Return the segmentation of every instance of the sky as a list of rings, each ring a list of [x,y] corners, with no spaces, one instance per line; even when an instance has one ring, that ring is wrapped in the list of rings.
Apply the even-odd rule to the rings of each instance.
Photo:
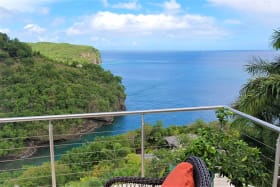
[[[36,42],[45,41],[50,42],[69,43],[93,46],[101,50],[205,50],[271,50],[271,35],[274,29],[280,29],[280,0],[0,0],[0,32],[6,33],[12,38],[17,38],[22,41],[27,42]]]

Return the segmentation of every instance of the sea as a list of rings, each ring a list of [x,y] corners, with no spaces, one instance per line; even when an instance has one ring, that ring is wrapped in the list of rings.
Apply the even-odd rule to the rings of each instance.
[[[217,105],[227,105],[231,106],[238,98],[240,89],[249,80],[250,76],[246,71],[246,65],[254,62],[254,59],[261,58],[270,61],[274,60],[277,53],[273,51],[135,51],[131,52],[119,51],[102,51],[103,68],[110,71],[115,75],[122,77],[122,81],[126,89],[127,98],[126,99],[126,106],[128,111],[141,110],[191,107]],[[209,122],[216,120],[214,111],[197,111],[199,112],[168,113],[145,116],[145,122],[152,125],[161,120],[164,126],[177,125],[187,125],[199,119]],[[140,117],[132,117],[131,116],[118,118],[112,127],[110,127],[112,131],[127,130],[139,128],[141,124]]]
[[[102,67],[106,70],[112,72],[114,75],[122,77],[122,82],[125,87],[126,96],[126,111],[176,108],[218,105],[231,105],[238,99],[240,88],[250,79],[250,75],[246,71],[246,65],[252,63],[255,59],[260,58],[271,61],[279,54],[273,51],[101,51],[102,59]],[[55,146],[56,160],[62,154],[74,147],[76,147],[93,140],[98,136],[107,136],[127,132],[141,127],[141,116],[126,116],[116,118],[113,125],[101,127],[94,132],[81,137],[80,139],[74,140]],[[215,111],[199,111],[195,112],[186,112],[168,113],[148,115],[144,115],[145,123],[153,125],[159,121],[166,127],[172,125],[187,125],[192,123],[199,119],[208,122],[216,120]],[[39,164],[47,160],[44,158],[35,160],[33,159],[10,163],[2,164],[1,168],[14,168],[24,164]],[[39,158],[49,154],[49,148],[41,148],[33,158]]]

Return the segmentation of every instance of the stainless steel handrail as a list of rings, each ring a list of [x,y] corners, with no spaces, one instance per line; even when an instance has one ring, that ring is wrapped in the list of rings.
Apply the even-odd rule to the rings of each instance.
[[[264,121],[252,116],[239,111],[230,107],[226,106],[223,107],[226,108],[233,112],[233,113],[238,114],[238,115],[248,119],[255,122],[256,123],[257,123],[262,126],[267,128],[275,132],[280,133],[280,127],[270,123]]]
[[[49,125],[50,147],[53,147],[52,131],[51,121],[55,120],[72,119],[100,118],[101,117],[115,117],[119,116],[138,115],[142,115],[142,144],[141,148],[142,156],[142,176],[144,176],[144,161],[143,163],[144,157],[144,146],[143,142],[144,136],[143,128],[144,122],[144,115],[151,114],[160,113],[183,112],[193,111],[210,110],[215,110],[225,108],[231,111],[236,114],[252,121],[279,134],[279,137],[277,143],[275,157],[275,162],[273,182],[273,187],[277,185],[278,172],[278,168],[280,149],[280,127],[277,126],[259,119],[239,111],[228,106],[222,105],[215,106],[203,106],[195,107],[175,108],[163,109],[143,110],[131,111],[109,112],[90,113],[76,114],[56,115],[36,116],[24,117],[20,117],[0,118],[0,124],[3,123],[25,122],[32,121],[49,121]],[[55,175],[54,162],[54,157],[53,148],[50,151],[50,155],[52,158],[51,164],[52,168],[52,187],[56,187]]]
[[[160,109],[146,110],[128,111],[108,112],[90,113],[76,114],[56,115],[37,116],[23,117],[0,118],[0,123],[24,122],[31,121],[47,121],[52,120],[73,119],[82,119],[89,118],[108,117],[134,115],[149,114],[156,113],[177,112],[191,111],[206,110],[213,110],[225,107],[223,106],[202,106],[200,107],[192,107],[180,108]]]
[[[206,110],[214,110],[224,108],[226,108],[239,115],[243,117],[253,121],[259,124],[260,125],[270,129],[278,133],[280,133],[280,127],[277,126],[259,119],[239,111],[232,108],[228,106],[222,105],[218,105],[216,106],[202,106],[196,107],[174,108],[164,109],[142,110],[131,111],[109,112],[89,113],[77,114],[55,115],[38,116],[22,117],[20,117],[0,118],[0,124],[3,123],[21,122],[36,121],[44,121],[68,119],[80,119],[89,118],[110,117],[125,116],[130,115],[134,115],[149,114],[158,113],[179,112],[195,111]]]

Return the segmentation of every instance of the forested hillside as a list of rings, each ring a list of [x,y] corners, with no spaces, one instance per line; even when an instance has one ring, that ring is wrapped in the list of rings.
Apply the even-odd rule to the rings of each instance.
[[[42,52],[33,52],[30,46],[15,39],[10,39],[6,34],[0,33],[0,117],[29,116],[56,114],[62,114],[109,111],[125,110],[124,102],[125,98],[124,88],[121,82],[121,78],[113,75],[108,71],[103,70],[99,65],[89,63],[77,66],[77,64],[67,65],[58,62],[45,57],[40,54]],[[30,144],[40,144],[44,140],[39,136],[42,134],[47,134],[47,128],[39,123],[9,124],[0,124],[0,157],[8,155],[15,151],[7,150],[9,148],[19,148]],[[74,120],[66,122],[60,122],[59,126],[55,125],[55,132],[61,132],[65,134],[72,132],[80,132],[76,129],[82,129],[84,128],[93,129],[96,123],[91,122],[93,126],[89,127],[85,126],[86,122],[79,120]],[[35,135],[38,137],[34,138],[30,138],[12,139],[16,137],[29,137]],[[15,150],[22,152],[21,148]],[[55,137],[57,140],[61,137]]]
[[[79,45],[75,45],[66,43],[57,43],[43,42],[39,42],[37,43],[29,43],[27,44],[31,47],[33,51],[39,51],[42,55],[54,60],[70,65],[75,64],[87,64],[91,63],[96,64],[100,64],[101,62],[101,56],[98,50],[90,46]]]

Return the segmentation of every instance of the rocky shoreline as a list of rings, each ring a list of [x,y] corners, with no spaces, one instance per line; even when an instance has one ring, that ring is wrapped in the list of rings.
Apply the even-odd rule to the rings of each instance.
[[[54,136],[54,142],[61,142],[69,140],[73,140],[77,139],[86,134],[90,132],[92,132],[96,129],[100,127],[108,125],[112,125],[114,121],[114,117],[99,117],[97,118],[85,119],[82,125],[77,125],[76,127],[72,127],[67,134],[56,136]],[[45,147],[49,145],[48,136],[45,140],[41,139],[28,139],[26,143],[27,146],[22,151],[15,154],[9,155],[4,158],[0,158],[0,160],[7,159],[22,159],[32,157],[37,152],[39,147]],[[120,99],[114,107],[117,111],[126,111],[125,100],[124,98]]]
[[[75,128],[72,128],[68,134],[56,136],[54,137],[54,141],[57,142],[61,142],[69,140],[74,140],[79,138],[85,134],[92,132],[96,129],[103,126],[108,125],[112,125],[114,118],[112,117],[103,117],[105,118],[100,118],[88,119],[84,121],[83,125],[76,125],[79,127]],[[14,159],[23,159],[31,157],[37,152],[39,147],[44,147],[49,145],[49,142],[44,140],[32,139],[28,139],[26,145],[26,147],[16,154],[12,154],[1,158],[0,160],[9,159],[13,160]]]

